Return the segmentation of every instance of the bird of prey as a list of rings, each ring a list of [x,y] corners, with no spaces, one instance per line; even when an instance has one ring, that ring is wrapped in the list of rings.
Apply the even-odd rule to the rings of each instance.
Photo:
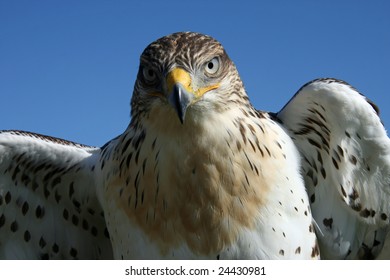
[[[179,32],[161,38],[147,46],[141,56],[139,69],[131,102],[131,122],[124,132],[100,148],[87,146],[60,139],[23,131],[1,131],[0,136],[0,259],[58,259],[62,258],[85,259],[315,259],[321,258],[344,259],[375,258],[381,253],[388,229],[390,213],[390,142],[378,115],[377,107],[346,82],[334,79],[319,79],[305,84],[278,114],[255,110],[249,99],[235,66],[220,43],[211,37],[194,32]]]

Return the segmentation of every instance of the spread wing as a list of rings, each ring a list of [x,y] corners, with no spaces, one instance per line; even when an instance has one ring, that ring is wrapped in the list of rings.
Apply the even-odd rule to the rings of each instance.
[[[0,259],[81,259],[112,258],[112,251],[102,211],[95,193],[94,171],[95,161],[99,158],[100,149],[86,146],[59,139],[21,131],[0,131]]]
[[[313,215],[319,228],[318,233],[322,258],[342,259],[369,258],[377,257],[383,246],[388,229],[390,213],[390,141],[378,115],[378,108],[355,89],[343,81],[332,79],[319,79],[304,85],[282,110],[276,116],[287,129],[301,153],[302,159],[302,170],[311,204]]]

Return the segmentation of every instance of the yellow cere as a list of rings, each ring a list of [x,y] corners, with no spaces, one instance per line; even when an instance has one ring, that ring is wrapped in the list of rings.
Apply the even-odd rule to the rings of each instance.
[[[192,81],[189,73],[183,69],[181,68],[175,68],[168,74],[167,79],[167,86],[168,92],[172,92],[173,88],[176,83],[180,83],[188,92],[193,94],[194,95],[198,98],[200,97],[207,92],[211,90],[219,87],[219,83],[200,88],[198,90],[194,91],[192,87]]]

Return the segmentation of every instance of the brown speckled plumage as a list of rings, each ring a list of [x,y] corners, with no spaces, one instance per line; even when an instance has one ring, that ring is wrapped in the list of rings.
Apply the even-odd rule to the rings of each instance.
[[[131,102],[131,122],[124,132],[99,149],[56,138],[23,131],[0,131],[0,258],[17,259],[93,259],[97,258],[138,259],[316,259],[320,258],[349,259],[378,257],[385,241],[389,222],[390,142],[378,116],[379,109],[347,83],[336,79],[318,79],[305,84],[279,113],[274,114],[256,110],[251,104],[235,66],[220,43],[208,35],[190,32],[179,32],[164,37],[150,44],[143,52]],[[387,244],[380,258],[390,258]]]

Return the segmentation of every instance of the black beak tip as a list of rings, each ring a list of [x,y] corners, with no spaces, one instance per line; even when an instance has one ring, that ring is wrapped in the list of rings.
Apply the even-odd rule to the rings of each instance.
[[[182,115],[180,115],[179,118],[182,125],[184,124],[184,116]]]
[[[190,104],[191,97],[190,99],[190,94],[186,92],[184,88],[180,85],[175,85],[171,97],[170,102],[177,113],[181,124],[184,124],[185,118],[186,113],[189,102]]]

